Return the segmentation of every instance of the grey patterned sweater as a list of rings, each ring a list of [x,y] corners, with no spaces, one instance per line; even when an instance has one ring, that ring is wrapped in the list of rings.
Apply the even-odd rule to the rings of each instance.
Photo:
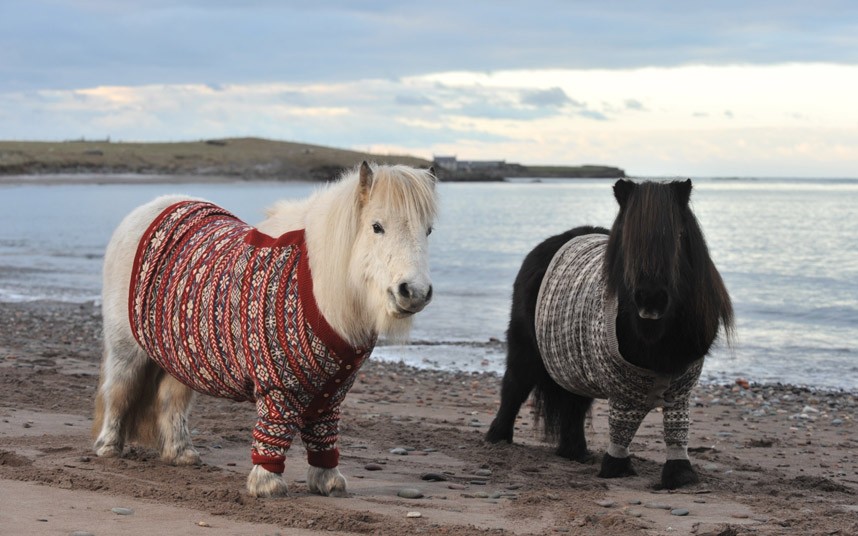
[[[689,395],[701,372],[703,359],[697,360],[684,372],[675,376],[663,375],[629,364],[620,354],[616,332],[617,298],[607,295],[603,266],[608,237],[602,234],[588,234],[569,240],[553,257],[542,282],[537,300],[535,322],[538,347],[549,375],[564,389],[586,397],[608,399],[610,408],[609,418],[610,442],[608,453],[615,457],[628,457],[628,447],[643,419],[655,407],[664,407],[664,435],[668,450],[668,459],[687,459],[687,435],[689,423]]]

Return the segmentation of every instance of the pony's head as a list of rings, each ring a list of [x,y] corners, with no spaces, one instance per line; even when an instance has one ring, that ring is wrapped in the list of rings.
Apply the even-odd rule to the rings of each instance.
[[[355,234],[349,271],[353,287],[362,288],[365,310],[375,315],[375,331],[393,338],[402,338],[410,329],[412,315],[420,311],[431,301],[433,294],[428,262],[428,241],[437,211],[436,180],[433,169],[422,170],[405,166],[370,166],[364,161],[358,171],[356,194],[358,208]]]
[[[710,258],[703,234],[689,204],[692,187],[691,180],[664,183],[648,182],[637,184],[627,180],[618,180],[614,186],[614,195],[621,208],[610,233],[605,266],[609,291],[615,293],[627,309],[619,314],[628,314],[639,338],[648,343],[660,340],[678,314],[689,316],[688,322],[701,322],[701,337],[710,341],[716,336],[720,322],[728,329],[732,322],[732,310],[726,289]]]

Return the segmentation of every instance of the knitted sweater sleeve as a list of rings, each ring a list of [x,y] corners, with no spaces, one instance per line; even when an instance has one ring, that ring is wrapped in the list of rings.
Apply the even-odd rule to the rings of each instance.
[[[339,452],[337,445],[339,433],[340,409],[338,404],[325,408],[323,412],[312,418],[306,418],[303,426],[300,430],[301,437],[307,451],[307,459],[310,466],[325,468],[332,468],[338,466]]]

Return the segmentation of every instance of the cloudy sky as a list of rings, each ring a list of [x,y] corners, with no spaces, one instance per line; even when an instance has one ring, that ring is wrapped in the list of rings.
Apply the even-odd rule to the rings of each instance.
[[[858,177],[858,1],[789,2],[782,0],[661,1],[461,0],[404,1],[172,0],[1,0],[0,5],[0,139],[64,140],[83,137],[130,141],[193,140],[218,137],[257,136],[386,153],[457,156],[461,159],[501,159],[529,164],[610,164],[639,176],[745,176]]]

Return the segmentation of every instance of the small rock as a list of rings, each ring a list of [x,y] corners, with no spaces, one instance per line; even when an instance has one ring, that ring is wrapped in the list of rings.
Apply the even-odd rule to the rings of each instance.
[[[478,492],[474,492],[471,497],[477,498],[481,498],[486,499],[484,498],[489,498],[489,494],[487,492],[479,491]]]
[[[479,469],[474,472],[474,475],[479,476],[483,476],[487,477],[492,475],[492,471],[489,469]]]
[[[421,475],[421,479],[425,481],[440,482],[449,480],[447,477],[439,473],[429,472],[430,473],[425,473]]]
[[[211,525],[204,521],[199,521],[198,523],[197,521],[197,526],[207,528],[211,527]]]
[[[469,484],[477,485],[481,485],[483,486],[487,484],[488,483],[484,480],[472,480],[468,482],[470,483]]]
[[[423,447],[422,452],[429,453],[437,452],[437,448],[433,448],[429,447],[431,448],[424,448]]]
[[[383,468],[380,464],[374,463],[369,463],[364,466],[364,470],[371,471],[378,471],[383,470]]]
[[[521,488],[523,486],[522,485],[517,483],[515,484],[511,484],[506,486],[506,489],[509,490],[516,490]]]
[[[641,505],[642,503],[642,501],[636,499],[633,499],[626,502],[630,505]]]
[[[613,507],[616,503],[614,501],[605,499],[606,500],[600,500],[596,501],[596,504],[602,507],[607,508]]]
[[[546,494],[546,496],[548,499],[556,501],[561,499],[560,498],[558,495],[551,493]]]
[[[121,507],[115,507],[111,509],[111,511],[119,515],[131,515],[134,513],[133,509]]]
[[[408,455],[408,450],[404,449],[406,448],[397,447],[389,450],[390,453],[395,455],[399,455],[403,456]]]
[[[406,517],[409,518],[418,518],[422,517],[422,514],[420,512],[414,511],[409,511],[411,512],[407,512]]]
[[[447,485],[448,489],[457,490],[462,490],[467,489],[467,486],[460,484],[455,483],[451,483]]]
[[[690,513],[687,509],[683,508],[675,508],[677,509],[672,509],[670,513],[675,516],[686,516]]]
[[[838,418],[836,418],[831,421],[831,424],[835,426],[839,426],[843,424],[843,420]]]
[[[630,509],[625,511],[625,513],[630,516],[638,518],[642,517],[643,513],[638,510]]]
[[[501,497],[503,495],[499,492],[498,491],[491,493],[488,498],[493,499],[497,499]]]
[[[414,499],[418,499],[424,497],[423,493],[419,490],[415,488],[402,488],[397,494],[400,498]]]

